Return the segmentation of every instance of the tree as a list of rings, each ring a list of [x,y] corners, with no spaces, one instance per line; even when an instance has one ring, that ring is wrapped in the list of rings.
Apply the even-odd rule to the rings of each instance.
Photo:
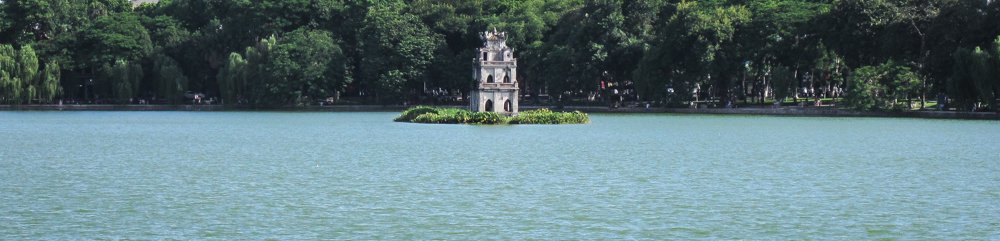
[[[979,47],[976,47],[972,52],[970,56],[970,62],[969,71],[976,89],[978,92],[979,102],[990,104],[990,107],[996,109],[995,80],[996,71],[992,65],[993,57],[986,51]]]
[[[793,87],[792,84],[795,79],[794,75],[791,70],[787,67],[781,65],[777,65],[772,68],[769,74],[770,78],[772,81],[773,90],[775,98],[775,102],[781,102],[785,100],[785,98],[789,96]]]
[[[304,29],[300,29],[289,33],[281,38],[272,53],[270,70],[274,75],[274,81],[266,84],[264,88],[270,90],[268,97],[270,103],[283,104],[293,103],[300,104],[304,101],[313,98],[324,99],[343,89],[348,82],[345,78],[345,70],[346,58],[333,39],[330,32]]]
[[[895,110],[910,110],[913,105],[913,97],[921,98],[924,92],[923,89],[924,82],[918,73],[908,66],[907,66],[897,64],[892,66],[891,72],[893,79],[887,86],[887,93],[892,100],[892,108]],[[904,99],[907,101],[907,106],[898,105],[898,101]]]
[[[18,64],[17,71],[17,77],[22,82],[20,88],[23,88],[23,93],[21,102],[26,102],[30,104],[33,98],[37,97],[37,75],[39,67],[39,63],[38,58],[33,48],[29,44],[28,46],[24,46],[18,51],[17,60]]]
[[[157,96],[170,102],[171,103],[180,103],[182,95],[188,88],[188,79],[175,60],[165,55],[159,55],[154,57],[152,70],[154,82],[156,84]]]
[[[245,100],[255,105],[276,106],[291,104],[307,104],[312,97],[322,99],[341,91],[349,81],[346,71],[346,58],[333,38],[330,32],[303,28],[289,33],[277,39],[277,35],[260,41],[258,45],[246,49],[243,55],[234,52],[230,54],[227,62],[219,72],[217,78],[221,93],[224,100],[234,103]]]
[[[43,71],[42,80],[39,86],[39,95],[40,99],[46,102],[50,102],[61,92],[60,88],[61,72],[60,65],[56,62],[52,61],[45,64],[44,73]]]
[[[90,63],[93,66],[98,66],[115,63],[119,60],[130,61],[135,61],[147,56],[152,50],[152,44],[147,30],[142,25],[137,16],[131,13],[122,13],[99,17],[95,21],[93,26],[82,33],[81,39],[82,43],[81,50],[77,58],[82,62]]]
[[[978,94],[976,88],[975,81],[972,75],[974,61],[970,50],[965,48],[959,48],[953,52],[953,59],[952,74],[948,79],[946,88],[950,98],[960,106],[970,107],[978,98]]]
[[[219,76],[217,77],[220,93],[224,102],[235,104],[240,102],[242,97],[245,86],[245,82],[247,77],[247,61],[238,53],[230,53],[229,59],[224,67],[219,72]]]
[[[677,101],[691,101],[698,94],[715,87],[714,95],[730,91],[737,70],[736,66],[745,62],[735,56],[733,38],[738,28],[749,20],[749,12],[741,6],[722,7],[710,6],[700,7],[697,2],[684,2],[665,6],[656,29],[656,39],[652,41],[652,47],[639,63],[635,78],[639,85],[651,89],[639,93],[644,96],[657,96],[657,92],[665,86],[674,89],[677,94]]]
[[[880,35],[893,19],[890,2],[886,0],[844,0],[835,2],[828,13],[824,15],[822,21],[827,29],[823,32],[825,43],[840,54],[845,57],[847,66],[854,68],[867,65],[875,65],[879,63],[879,59],[884,55],[884,51],[880,47]]]
[[[414,15],[399,11],[401,7],[393,4],[374,6],[370,8],[365,18],[364,26],[361,30],[363,60],[360,64],[360,69],[362,73],[362,83],[374,92],[376,100],[381,103],[389,103],[404,99],[410,96],[410,90],[415,90],[426,77],[427,67],[433,60],[435,51],[442,42],[440,36],[432,32]]]
[[[129,82],[133,98],[138,91],[176,100],[184,90],[222,96],[228,102],[246,100],[258,105],[284,105],[329,96],[346,89],[370,102],[390,103],[422,97],[429,88],[466,91],[473,87],[469,74],[481,31],[495,28],[509,33],[508,45],[515,49],[519,63],[518,80],[524,94],[548,93],[596,96],[599,81],[633,82],[641,100],[685,101],[706,97],[720,100],[770,98],[772,89],[794,95],[804,88],[815,89],[815,98],[832,95],[839,89],[850,89],[852,70],[865,66],[879,67],[891,61],[895,69],[877,84],[885,89],[878,93],[876,108],[897,107],[891,101],[924,97],[926,91],[948,91],[957,102],[981,103],[997,110],[996,67],[970,68],[985,55],[984,66],[996,66],[997,52],[990,46],[1000,32],[1000,1],[903,0],[742,0],[738,1],[614,0],[499,0],[495,1],[379,0],[354,1],[334,0],[170,0],[133,7],[128,0],[6,0],[0,6],[0,43],[9,45],[12,53],[0,61],[10,63],[0,84],[3,103],[25,103],[50,96],[48,63],[57,64],[68,97],[76,94],[77,82],[113,68],[118,60],[127,61],[129,68],[145,65],[148,79]],[[20,58],[26,45],[34,51],[36,67],[24,69]],[[98,82],[95,95],[107,97],[117,93],[110,83]],[[961,66],[953,55],[959,47],[968,49]],[[784,73],[791,74],[787,82],[772,83]],[[234,52],[246,63],[232,65]],[[977,45],[983,53],[972,56]],[[911,86],[914,78],[920,81],[919,87]],[[22,75],[34,69],[34,76]]]
[[[112,96],[118,103],[127,104],[137,95],[139,87],[139,81],[143,77],[143,72],[140,65],[137,63],[131,63],[125,60],[118,60],[112,65],[107,65],[103,66],[100,72],[100,77],[111,89]]]
[[[192,33],[183,27],[181,22],[170,16],[161,16],[152,17],[144,16],[141,17],[141,21],[144,27],[147,29],[155,51],[159,51],[171,53],[175,53],[182,50],[181,47],[187,42],[191,40]]]
[[[818,47],[819,57],[813,60],[813,68],[811,71],[813,77],[811,82],[820,88],[816,91],[828,94],[827,96],[831,96],[836,97],[833,89],[844,86],[840,83],[844,76],[842,72],[845,67],[842,58],[833,51],[826,49],[822,43],[818,43]],[[820,93],[815,94],[815,99],[819,101]]]
[[[1000,112],[1000,106],[997,100],[1000,90],[1000,36],[997,36],[990,47],[991,47],[989,52],[992,57],[990,63],[987,63],[991,65],[986,68],[992,70],[992,84],[994,96],[992,100],[992,107],[996,112]]]
[[[849,80],[851,81],[847,96],[845,99],[847,106],[857,110],[869,111],[878,109],[878,98],[881,93],[881,89],[878,82],[883,77],[884,73],[874,66],[865,66],[855,70]]]
[[[988,29],[990,22],[986,21],[982,16],[978,1],[943,1],[940,11],[928,30],[927,36],[928,54],[925,69],[926,77],[931,80],[928,91],[935,89],[939,92],[947,92],[952,98],[961,97],[955,95],[949,87],[953,84],[952,77],[957,74],[954,70],[957,66],[955,53],[960,49],[973,47],[980,44],[980,40],[985,33],[984,29]]]
[[[274,73],[269,70],[268,66],[270,66],[274,49],[278,41],[276,37],[272,35],[271,37],[263,39],[254,46],[246,48],[244,55],[248,64],[247,70],[248,76],[255,76],[252,78],[248,78],[245,82],[247,87],[244,92],[248,101],[255,105],[264,105],[269,104],[264,101],[270,91],[263,87],[268,83],[273,82],[275,78]]]
[[[10,39],[8,29],[10,29],[13,23],[12,18],[8,15],[7,11],[8,5],[6,4],[0,4],[0,42],[4,42],[4,40]]]
[[[927,0],[921,1],[896,1],[890,2],[890,8],[894,14],[893,19],[897,29],[901,28],[906,30],[896,30],[915,37],[914,38],[904,37],[897,35],[890,37],[893,41],[885,41],[892,44],[883,45],[883,48],[898,47],[907,45],[899,42],[906,42],[906,40],[917,39],[919,40],[915,47],[911,45],[901,51],[904,56],[916,63],[917,69],[920,75],[926,75],[926,68],[929,55],[928,46],[928,31],[933,26],[933,22],[941,11],[940,6],[943,1]],[[926,79],[918,76],[917,81],[922,81],[920,91],[921,109],[924,108],[926,100],[926,90],[928,86]]]
[[[922,79],[911,67],[893,61],[889,61],[879,67],[883,71],[887,72],[887,79],[882,80],[879,84],[883,86],[885,93],[885,101],[887,109],[896,110],[910,110],[913,105],[913,97],[919,97],[922,93]],[[905,98],[907,105],[904,106],[899,104],[899,100],[904,100]]]
[[[893,61],[889,61],[877,66],[865,66],[856,70],[851,78],[851,82],[847,98],[848,106],[860,110],[909,110],[912,105],[912,98],[918,96],[921,92],[921,82],[919,76],[908,66],[903,65]],[[900,105],[898,102],[903,99],[907,99],[907,105]]]
[[[828,4],[803,1],[771,0],[761,0],[759,1],[747,1],[745,5],[751,16],[748,22],[740,26],[734,37],[734,46],[728,48],[733,60],[742,60],[734,69],[731,64],[730,70],[737,74],[738,82],[735,88],[744,99],[751,97],[763,103],[764,99],[773,96],[772,91],[774,71],[780,66],[785,66],[791,75],[789,82],[780,84],[798,84],[794,75],[801,66],[808,48],[814,42],[815,34],[810,26],[817,16],[828,8]],[[785,95],[780,97],[776,96],[776,102]]]
[[[19,103],[22,83],[18,75],[17,52],[12,45],[0,44],[0,91],[0,99],[5,103]]]

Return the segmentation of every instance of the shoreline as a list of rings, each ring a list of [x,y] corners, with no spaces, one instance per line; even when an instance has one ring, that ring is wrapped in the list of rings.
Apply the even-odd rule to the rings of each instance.
[[[688,114],[731,115],[793,116],[804,117],[881,117],[904,118],[945,119],[987,120],[1000,120],[1000,113],[992,112],[921,111],[897,112],[873,112],[846,110],[827,107],[797,107],[763,108],[756,107],[744,108],[702,108],[698,109],[688,108],[648,108],[630,107],[612,108],[601,106],[567,106],[562,109],[548,106],[522,106],[521,110],[531,110],[545,108],[560,111],[581,111],[587,113],[665,113]],[[210,105],[0,105],[0,111],[278,111],[301,112],[391,112],[402,111],[413,106],[393,105],[340,105],[292,107],[257,108],[238,106]],[[435,107],[448,107],[461,108],[465,106],[441,105]]]

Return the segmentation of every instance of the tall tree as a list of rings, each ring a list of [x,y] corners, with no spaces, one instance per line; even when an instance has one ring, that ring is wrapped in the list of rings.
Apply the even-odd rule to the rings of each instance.
[[[93,26],[85,31],[81,36],[82,44],[81,48],[85,50],[79,52],[78,59],[82,62],[90,63],[95,66],[114,63],[118,60],[133,61],[139,60],[148,55],[152,50],[152,43],[147,30],[141,23],[136,15],[128,12],[99,17],[95,21]]]
[[[657,26],[657,37],[652,43],[653,47],[645,54],[636,71],[636,80],[645,90],[642,96],[663,96],[663,90],[672,89],[676,91],[676,101],[685,101],[693,99],[699,94],[711,93],[709,90],[715,87],[716,94],[731,90],[734,73],[734,66],[743,62],[735,57],[731,47],[734,35],[738,28],[749,20],[749,13],[744,7],[734,6],[730,7],[700,6],[695,1],[666,5]]]
[[[365,17],[365,25],[361,32],[362,52],[365,56],[360,64],[361,80],[374,94],[377,101],[383,103],[390,103],[412,97],[415,91],[425,79],[428,66],[433,60],[435,51],[442,43],[440,35],[433,33],[420,21],[418,17],[401,11],[401,7],[398,3],[372,6]]]
[[[300,29],[289,33],[281,38],[273,50],[270,69],[274,77],[273,81],[260,86],[270,91],[267,102],[278,104],[286,104],[290,103],[301,104],[308,99],[324,99],[342,90],[347,83],[345,69],[346,58],[339,47],[333,39],[330,32],[304,29]]]
[[[21,99],[22,83],[18,75],[18,71],[17,52],[13,46],[6,44],[0,44],[0,96],[0,100],[5,103],[19,103]]]
[[[20,88],[23,89],[21,102],[26,102],[30,104],[33,98],[37,97],[36,94],[37,94],[39,62],[38,58],[33,48],[29,44],[28,46],[24,46],[18,51],[17,60],[18,64],[17,71],[17,76],[20,80],[22,82]]]
[[[992,58],[990,60],[988,69],[992,70],[992,74],[991,76],[994,96],[992,100],[991,98],[992,104],[993,111],[1000,112],[1000,102],[998,102],[997,98],[1000,98],[1000,35],[998,35],[991,45],[988,51]]]
[[[243,96],[243,91],[245,87],[245,82],[247,77],[247,61],[238,53],[235,52],[230,54],[229,60],[223,68],[219,72],[219,76],[217,77],[220,93],[224,103],[233,104],[240,103]]]
[[[181,102],[181,98],[184,91],[188,90],[188,79],[176,61],[168,56],[162,55],[158,55],[153,58],[152,74],[156,90],[156,96],[167,101],[167,102],[176,104]]]
[[[978,94],[976,90],[975,80],[972,74],[974,61],[970,50],[965,48],[959,48],[953,52],[953,64],[952,75],[947,82],[947,92],[951,99],[959,106],[965,108],[958,108],[961,110],[970,107],[978,98]]]
[[[248,78],[245,82],[247,87],[244,93],[251,104],[258,105],[265,105],[270,104],[264,101],[270,92],[262,86],[274,81],[275,77],[273,72],[271,72],[269,68],[274,50],[278,42],[277,37],[272,35],[271,37],[260,40],[258,44],[246,48],[244,55],[248,64],[247,70],[248,76],[253,76],[253,78]]]
[[[46,63],[39,87],[39,98],[46,102],[51,102],[61,91],[60,85],[61,77],[61,71],[60,66],[57,62],[51,61]]]
[[[977,47],[971,52],[970,70],[970,74],[977,91],[978,91],[979,101],[989,104],[991,108],[996,109],[996,99],[995,90],[996,88],[994,79],[999,78],[995,76],[997,74],[992,63],[994,57],[986,50],[985,52],[981,47]]]

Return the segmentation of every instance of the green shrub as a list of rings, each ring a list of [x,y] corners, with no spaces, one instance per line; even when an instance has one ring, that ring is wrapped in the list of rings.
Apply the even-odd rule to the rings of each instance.
[[[509,124],[509,117],[498,113],[492,112],[472,112],[469,120],[464,123],[475,124]]]
[[[417,117],[423,114],[428,113],[437,113],[438,109],[433,107],[423,106],[418,106],[405,110],[404,110],[400,116],[394,119],[394,121],[401,122],[411,122]]]
[[[554,112],[547,109],[543,109],[521,112],[519,116],[510,117],[499,113],[491,112],[473,112],[465,109],[449,108],[439,108],[423,106],[418,106],[404,111],[395,121],[400,122],[426,123],[443,124],[474,124],[493,125],[516,124],[580,124],[589,123],[589,116],[582,112],[577,111],[573,112]]]
[[[567,112],[554,112],[548,109],[543,109],[521,112],[520,115],[511,118],[510,124],[582,124],[589,123],[589,116],[581,111]]]

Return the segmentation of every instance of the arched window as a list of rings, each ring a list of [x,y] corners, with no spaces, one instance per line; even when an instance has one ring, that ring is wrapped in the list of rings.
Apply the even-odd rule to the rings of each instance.
[[[488,58],[488,54],[487,52],[483,52],[483,56],[482,59],[483,61],[487,61],[489,60]]]
[[[508,76],[504,76],[503,83],[511,83],[510,81],[510,77]]]
[[[493,76],[491,75],[489,75],[487,79],[487,83],[494,83],[495,81]]]
[[[485,104],[485,111],[488,112],[493,112],[493,104],[492,100],[487,100]]]
[[[509,99],[504,102],[504,108],[505,112],[512,112],[513,110],[511,99],[510,101]]]

